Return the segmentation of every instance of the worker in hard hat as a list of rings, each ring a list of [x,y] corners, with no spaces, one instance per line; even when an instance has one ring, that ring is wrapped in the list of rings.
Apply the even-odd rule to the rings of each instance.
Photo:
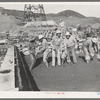
[[[36,61],[35,52],[35,47],[36,45],[35,38],[31,38],[29,41],[29,45],[28,48],[29,46],[29,51],[31,60],[30,71],[31,71],[34,66]]]
[[[84,44],[83,49],[85,53],[85,59],[88,64],[92,58],[93,60],[94,54],[94,52],[92,46],[92,39],[91,34],[86,34],[86,38],[85,36],[86,40],[83,44],[83,46]]]
[[[46,65],[46,67],[49,67],[47,60],[48,55],[51,51],[51,47],[52,49],[51,45],[51,41],[48,41],[51,39],[46,38],[42,35],[39,35],[38,40],[39,38],[40,43],[41,43],[39,47],[36,51],[37,52],[36,55],[40,53],[43,53],[43,60]]]
[[[80,53],[79,52],[83,53],[83,44],[86,39],[83,38],[83,32],[79,31],[76,38],[78,47],[76,51],[76,53]]]
[[[61,32],[62,31],[58,30],[57,29],[56,34],[53,38],[52,41],[52,66],[55,66],[55,62],[56,54],[57,52],[57,60],[58,66],[61,66],[61,59],[60,54],[61,54],[60,50],[60,46],[62,41]]]
[[[58,27],[60,31],[61,29],[62,37],[66,36],[65,35],[66,31],[66,23],[61,19],[60,18],[60,22]]]
[[[99,46],[99,41],[97,36],[95,35],[93,36],[92,37],[92,43],[93,49],[96,54],[99,61],[100,61],[100,57]]]
[[[39,35],[38,38],[38,46],[37,46],[35,55],[37,55],[42,52],[44,51],[44,49],[42,45],[42,43],[44,39],[44,35]]]
[[[64,41],[66,43],[67,51],[67,61],[70,65],[71,62],[70,57],[70,52],[72,55],[74,64],[77,64],[77,61],[75,52],[75,48],[77,48],[77,42],[74,36],[70,34],[71,33],[67,31],[65,35],[66,35],[66,37]]]
[[[50,38],[46,38],[46,42],[44,43],[45,47],[45,51],[43,53],[43,60],[46,65],[47,69],[49,66],[49,65],[47,61],[48,56],[51,51],[52,53],[52,48]]]

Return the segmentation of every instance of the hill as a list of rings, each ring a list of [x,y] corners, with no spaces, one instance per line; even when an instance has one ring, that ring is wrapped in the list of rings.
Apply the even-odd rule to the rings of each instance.
[[[75,11],[70,10],[67,10],[57,13],[57,16],[63,16],[67,17],[67,18],[71,16],[74,17],[81,18],[85,18],[85,16]]]
[[[67,17],[67,18],[72,16],[73,17],[81,18],[85,18],[85,16],[75,11],[70,10],[67,10],[60,12],[56,14],[52,13],[46,14],[46,16],[57,17],[64,16],[62,17]],[[1,14],[4,14],[2,15],[6,14],[12,16],[13,16],[18,19],[22,19],[24,15],[24,11],[14,10],[12,10],[1,8]],[[38,15],[37,14],[37,16],[38,16]]]
[[[24,12],[22,11],[9,9],[5,9],[1,7],[0,8],[1,15],[3,15],[12,16],[16,18],[14,19],[22,20],[24,15]]]
[[[100,18],[92,17],[87,17],[75,11],[71,10],[66,10],[61,12],[60,12],[56,14],[50,13],[52,14],[47,14],[46,16],[47,20],[53,20],[57,22],[58,23],[59,23],[59,19],[63,19],[63,21],[65,21],[67,26],[76,25],[77,24],[81,24],[82,26],[95,24],[96,23],[100,23]]]
[[[16,25],[21,21],[19,20],[14,17],[9,15],[10,16],[6,15],[2,15],[1,13],[0,18],[0,30],[1,34],[2,32],[6,33],[4,32],[9,31],[11,34],[12,35],[16,34],[22,27],[23,26]]]
[[[98,18],[91,18],[85,17],[87,18],[82,18],[70,17],[68,18],[60,16],[61,17],[47,17],[48,20],[53,20],[57,22],[59,25],[60,20],[58,19],[63,19],[63,21],[65,21],[67,26],[76,25],[77,24],[81,24],[82,26],[91,25],[96,23],[100,23],[100,19]]]
[[[46,19],[49,20],[53,20],[57,23],[59,23],[59,19],[62,19],[66,22],[67,26],[75,25],[77,24],[81,24],[83,26],[90,24],[92,25],[93,24],[100,23],[100,18],[92,17],[87,17],[75,11],[69,10],[64,10],[66,11],[62,11],[56,14],[52,13],[46,14]],[[25,12],[17,10],[5,9],[1,7],[0,8],[0,32],[5,31],[7,31],[5,30],[12,32],[10,33],[14,34],[24,26],[20,26],[20,24],[17,24],[21,22],[22,22],[24,13]]]

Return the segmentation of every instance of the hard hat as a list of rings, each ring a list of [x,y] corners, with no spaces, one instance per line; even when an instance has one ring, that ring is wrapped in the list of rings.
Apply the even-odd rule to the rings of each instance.
[[[38,39],[40,39],[44,38],[44,35],[40,35],[39,34]]]
[[[59,30],[56,31],[57,34],[62,32]]]
[[[92,37],[92,41],[95,43],[99,42],[98,41],[98,39],[94,37],[93,39]]]
[[[72,35],[68,32],[67,31],[65,35]]]
[[[73,28],[72,31],[75,32],[77,31],[77,28]]]
[[[36,39],[34,38],[30,38],[29,41],[32,42]]]

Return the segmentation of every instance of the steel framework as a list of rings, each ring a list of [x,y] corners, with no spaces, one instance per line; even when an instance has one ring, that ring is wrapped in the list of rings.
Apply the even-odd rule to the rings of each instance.
[[[25,4],[24,9],[24,21],[38,21],[36,20],[42,21],[46,21],[46,17],[44,9],[43,4],[34,5],[32,4]]]

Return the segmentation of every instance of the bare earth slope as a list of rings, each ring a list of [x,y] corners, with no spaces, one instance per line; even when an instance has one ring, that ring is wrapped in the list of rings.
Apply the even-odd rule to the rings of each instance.
[[[0,15],[0,32],[4,32],[8,31],[13,35],[14,33],[15,35],[17,31],[21,29],[21,26],[18,26],[17,23],[20,22],[20,21],[16,19],[12,16],[4,15]]]

